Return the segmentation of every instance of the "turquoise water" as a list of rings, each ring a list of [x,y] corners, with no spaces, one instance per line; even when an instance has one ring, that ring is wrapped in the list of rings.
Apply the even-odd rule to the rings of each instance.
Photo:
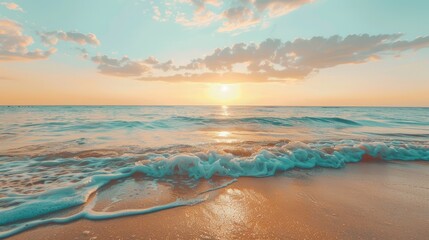
[[[46,214],[79,206],[88,202],[89,196],[113,180],[124,179],[140,174],[155,182],[180,176],[197,182],[201,179],[211,179],[215,176],[224,176],[233,180],[242,176],[265,177],[295,168],[308,169],[317,167],[342,168],[348,163],[360,161],[366,156],[383,160],[429,160],[429,108],[311,107],[297,107],[179,106],[123,106],[96,106],[10,107],[2,106],[0,110],[0,209],[0,238],[12,235],[26,229],[46,223],[65,222],[81,218],[100,219],[153,212],[167,208],[198,203],[205,200],[199,197],[192,199],[181,199],[148,209],[139,209],[131,211],[100,213],[87,208],[74,215],[60,218],[46,217]]]

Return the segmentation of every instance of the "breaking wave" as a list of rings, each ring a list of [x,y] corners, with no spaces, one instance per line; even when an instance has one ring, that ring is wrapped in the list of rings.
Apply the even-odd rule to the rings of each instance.
[[[127,178],[136,174],[141,174],[154,179],[178,176],[183,176],[194,179],[209,179],[215,176],[225,176],[235,178],[244,176],[259,177],[272,176],[276,173],[296,168],[307,169],[318,167],[333,168],[342,168],[348,163],[360,162],[365,156],[381,160],[400,160],[404,161],[417,160],[429,161],[429,147],[426,142],[416,142],[412,143],[404,142],[360,142],[350,141],[304,143],[283,141],[258,143],[252,142],[236,144],[213,144],[205,146],[179,146],[155,149],[140,149],[133,152],[124,150],[116,151],[110,150],[87,152],[70,153],[67,157],[63,158],[59,156],[36,156],[25,158],[19,161],[17,156],[4,156],[0,158],[1,184],[6,187],[1,189],[0,194],[5,195],[0,200],[0,226],[9,225],[27,221],[43,215],[83,204],[87,202],[90,195],[113,180]],[[81,213],[89,219],[96,218],[97,214]],[[187,204],[186,200],[173,205]],[[1,238],[9,233],[0,233]],[[111,217],[117,216],[111,213]],[[131,213],[122,213],[126,215]]]

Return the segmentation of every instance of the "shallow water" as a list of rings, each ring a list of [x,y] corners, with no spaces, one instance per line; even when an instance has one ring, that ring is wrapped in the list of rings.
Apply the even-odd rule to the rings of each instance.
[[[173,207],[197,203],[204,200],[201,194],[158,205],[147,209],[110,213],[95,212],[90,209],[82,210],[75,215],[62,218],[46,217],[42,220],[37,218],[87,203],[92,195],[114,180],[122,180],[141,175],[156,185],[159,180],[180,184],[174,180],[178,177],[190,179],[189,188],[197,186],[198,179],[211,179],[217,176],[236,178],[243,176],[263,177],[296,168],[311,168],[318,167],[341,168],[350,162],[358,162],[367,157],[382,160],[429,160],[429,108],[299,107],[249,107],[219,106],[205,107],[109,106],[86,107],[82,106],[54,106],[50,107],[0,107],[0,200],[0,237],[11,235],[31,227],[51,222],[65,222],[80,218],[99,219],[146,213]],[[208,189],[221,187],[225,184],[213,181]]]

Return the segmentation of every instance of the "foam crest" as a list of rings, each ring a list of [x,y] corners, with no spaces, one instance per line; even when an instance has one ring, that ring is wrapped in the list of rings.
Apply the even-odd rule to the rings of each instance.
[[[306,144],[299,142],[291,142],[283,146],[267,148],[253,154],[249,157],[236,156],[229,153],[222,153],[211,151],[206,153],[200,152],[192,154],[175,155],[165,154],[151,154],[146,156],[147,159],[136,162],[136,166],[134,170],[153,177],[159,177],[175,175],[185,175],[194,178],[210,178],[214,175],[236,177],[245,176],[262,177],[271,176],[280,171],[285,171],[294,168],[312,168],[316,167],[339,168],[343,167],[347,163],[360,161],[365,154],[384,160],[429,160],[429,149],[425,146],[420,146],[398,143],[389,145],[384,143],[349,143],[345,142],[339,145],[321,144]]]
[[[0,190],[0,194],[8,196],[12,194],[24,194],[29,195],[71,186],[89,179],[96,180],[106,178],[112,178],[112,174],[120,174],[134,172],[140,172],[147,176],[158,178],[175,175],[187,176],[191,178],[210,178],[215,175],[236,177],[245,176],[261,177],[274,175],[277,171],[284,171],[294,168],[309,168],[318,167],[341,168],[347,163],[360,161],[365,154],[383,160],[429,160],[429,152],[426,142],[403,142],[399,141],[387,142],[356,141],[348,140],[346,141],[330,141],[303,143],[294,141],[264,142],[246,142],[234,144],[212,144],[193,146],[176,146],[146,149],[130,149],[98,151],[94,150],[95,154],[87,151],[73,153],[54,155],[43,155],[31,157],[13,156],[6,156],[0,157],[1,164],[0,169],[0,183],[5,187]]]
[[[416,160],[422,160],[429,161],[429,148],[427,142],[403,142],[399,141],[387,142],[365,142],[348,140],[344,141],[329,141],[305,143],[296,141],[262,142],[250,142],[234,144],[228,144],[191,146],[182,146],[145,150],[141,149],[126,153],[121,156],[109,157],[104,156],[81,158],[77,157],[52,159],[52,156],[46,157],[39,156],[18,161],[15,157],[2,157],[0,168],[0,181],[9,187],[2,189],[3,198],[0,198],[0,226],[7,226],[17,224],[18,228],[6,232],[0,233],[0,237],[10,236],[24,229],[48,223],[62,223],[83,218],[95,220],[140,214],[194,203],[189,201],[181,201],[148,209],[126,211],[111,213],[95,213],[87,209],[79,214],[64,218],[48,218],[44,220],[33,220],[35,218],[88,203],[88,199],[102,187],[114,180],[118,180],[140,175],[153,179],[161,179],[169,177],[181,176],[192,179],[210,179],[216,176],[225,176],[235,178],[246,176],[251,177],[265,177],[294,168],[309,169],[316,167],[335,168],[342,168],[348,163],[359,162],[367,155],[375,159],[386,160],[401,160],[405,161]],[[41,175],[47,176],[45,180],[47,184],[28,185],[28,181],[40,180]],[[201,193],[202,194],[232,184],[235,180],[231,181]],[[35,192],[21,191],[31,189]],[[81,156],[79,152],[73,156]]]

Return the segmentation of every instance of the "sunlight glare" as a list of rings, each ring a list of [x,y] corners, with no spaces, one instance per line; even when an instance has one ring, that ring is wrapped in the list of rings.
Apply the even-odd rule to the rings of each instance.
[[[228,92],[229,90],[229,86],[225,84],[224,83],[221,87],[221,91],[224,93]]]
[[[220,133],[219,131],[217,135],[220,137],[228,137],[231,133],[227,131],[221,131]]]
[[[212,84],[209,89],[208,96],[213,102],[223,104],[221,105],[235,104],[238,99],[239,101],[240,95],[240,86],[237,84]]]

